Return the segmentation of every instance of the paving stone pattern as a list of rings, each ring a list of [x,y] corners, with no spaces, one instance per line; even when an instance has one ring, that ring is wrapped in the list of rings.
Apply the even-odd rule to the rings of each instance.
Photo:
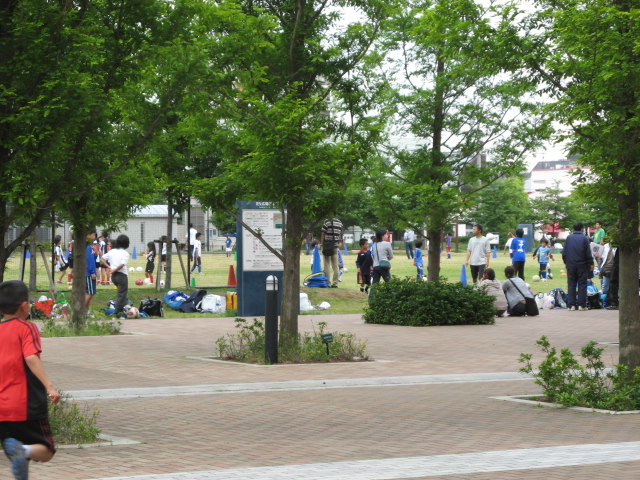
[[[125,321],[125,330],[147,334],[118,337],[45,339],[43,359],[54,385],[98,406],[103,433],[142,442],[134,445],[60,450],[50,464],[31,464],[31,479],[76,480],[116,478],[148,480],[255,479],[439,479],[638,479],[640,464],[640,415],[616,416],[537,408],[488,398],[494,396],[539,393],[539,386],[517,374],[520,352],[537,352],[534,341],[546,334],[553,345],[577,351],[590,340],[617,342],[617,312],[601,311],[584,312],[544,311],[539,318],[499,318],[497,325],[420,328],[365,325],[359,315],[300,317],[301,329],[309,330],[320,321],[327,321],[331,331],[349,331],[368,341],[368,350],[377,362],[349,364],[255,367],[198,360],[187,357],[213,355],[215,338],[235,331],[233,319],[205,318]],[[604,358],[611,365],[617,358],[617,346],[608,346]],[[8,478],[8,462],[0,459],[0,478]]]

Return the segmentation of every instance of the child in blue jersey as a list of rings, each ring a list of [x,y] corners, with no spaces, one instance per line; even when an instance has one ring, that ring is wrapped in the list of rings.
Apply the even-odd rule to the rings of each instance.
[[[521,227],[516,230],[516,237],[512,239],[511,248],[512,253],[513,251],[512,264],[516,272],[517,276],[523,280],[525,279],[524,270],[526,258],[526,241],[523,237],[524,235],[524,231]]]
[[[338,257],[339,277],[339,282],[343,281],[342,280],[341,278],[344,272],[344,264],[342,256],[341,250],[342,249],[338,248]]]
[[[424,270],[423,255],[422,250],[423,242],[419,240],[415,242],[415,246],[413,263],[416,268],[417,273],[416,274],[416,279],[419,280],[424,276]]]
[[[540,241],[540,246],[533,258],[538,258],[539,266],[539,274],[540,278],[543,282],[547,280],[547,269],[549,261],[553,259],[550,249],[548,246],[548,242],[544,237]]]

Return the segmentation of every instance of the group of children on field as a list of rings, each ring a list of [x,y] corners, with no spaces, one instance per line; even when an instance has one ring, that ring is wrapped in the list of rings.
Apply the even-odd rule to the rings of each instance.
[[[359,242],[360,249],[358,252],[356,260],[357,274],[357,282],[360,286],[361,292],[368,292],[370,288],[373,268],[373,258],[369,240],[363,237]],[[422,248],[423,244],[422,240],[416,240],[413,258],[413,264],[416,268],[416,279],[419,280],[424,277],[424,264]]]

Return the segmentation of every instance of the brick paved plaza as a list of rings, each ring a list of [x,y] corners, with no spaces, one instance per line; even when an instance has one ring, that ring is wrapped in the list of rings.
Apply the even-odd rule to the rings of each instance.
[[[589,341],[618,342],[617,311],[568,312],[543,310],[538,318],[500,318],[496,325],[419,328],[365,325],[359,315],[300,317],[301,330],[311,329],[311,321],[328,321],[330,331],[349,331],[368,341],[368,351],[376,362],[349,364],[293,365],[259,367],[191,359],[213,354],[215,338],[235,330],[232,318],[129,320],[123,330],[143,334],[114,337],[44,339],[44,361],[55,387],[69,392],[81,402],[94,401],[100,410],[99,424],[104,434],[140,443],[92,448],[60,449],[51,463],[31,466],[31,479],[42,480],[134,478],[147,480],[294,479],[338,479],[361,480],[390,479],[637,479],[640,475],[640,415],[609,415],[542,408],[489,398],[495,396],[540,393],[534,382],[517,374],[520,352],[538,352],[534,342],[545,333],[553,345],[577,350]],[[617,360],[617,346],[607,346],[604,357],[608,364]],[[3,456],[0,478],[9,477],[8,464]]]

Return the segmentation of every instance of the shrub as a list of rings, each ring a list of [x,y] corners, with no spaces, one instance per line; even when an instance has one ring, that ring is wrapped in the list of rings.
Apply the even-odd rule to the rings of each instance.
[[[49,402],[49,420],[53,437],[55,442],[61,444],[73,444],[92,443],[96,441],[101,430],[96,427],[97,419],[99,412],[95,405],[86,405],[82,408],[71,399],[67,393],[60,391],[62,396],[60,401],[56,406]]]
[[[101,321],[93,320],[88,320],[82,331],[78,332],[66,322],[64,323],[59,323],[54,319],[49,317],[42,320],[41,333],[42,337],[61,337],[84,336],[98,336],[117,335],[121,334],[122,322],[105,320]]]
[[[596,348],[596,342],[591,341],[581,349],[581,356],[585,361],[585,366],[581,365],[569,349],[562,349],[559,356],[555,347],[551,346],[546,335],[536,342],[546,356],[536,370],[531,362],[533,354],[521,354],[518,362],[526,364],[519,372],[535,377],[535,383],[542,387],[545,400],[565,406],[579,406],[619,411],[640,409],[640,368],[636,368],[631,376],[626,366],[616,365],[611,372],[605,373],[605,365],[600,358],[604,348]]]
[[[416,281],[410,278],[400,279],[393,278],[387,283],[383,282],[373,285],[368,306],[365,310],[364,318],[366,323],[391,324],[410,326],[460,325],[494,324],[495,319],[494,297],[485,295],[482,289],[475,289],[471,286],[464,286],[460,283],[448,283],[443,279],[433,282]]]
[[[299,334],[298,341],[293,343],[293,346],[284,348],[280,347],[278,353],[278,363],[295,363],[368,360],[366,353],[366,343],[356,339],[355,334],[347,333],[333,332],[333,341],[330,345],[328,355],[326,345],[322,343],[322,336],[327,324],[323,322],[319,322],[319,332]],[[233,360],[250,363],[264,364],[265,350],[265,337],[264,324],[255,318],[251,324],[238,317],[235,321],[239,332],[235,334],[229,334],[216,340],[219,357],[228,360]]]

